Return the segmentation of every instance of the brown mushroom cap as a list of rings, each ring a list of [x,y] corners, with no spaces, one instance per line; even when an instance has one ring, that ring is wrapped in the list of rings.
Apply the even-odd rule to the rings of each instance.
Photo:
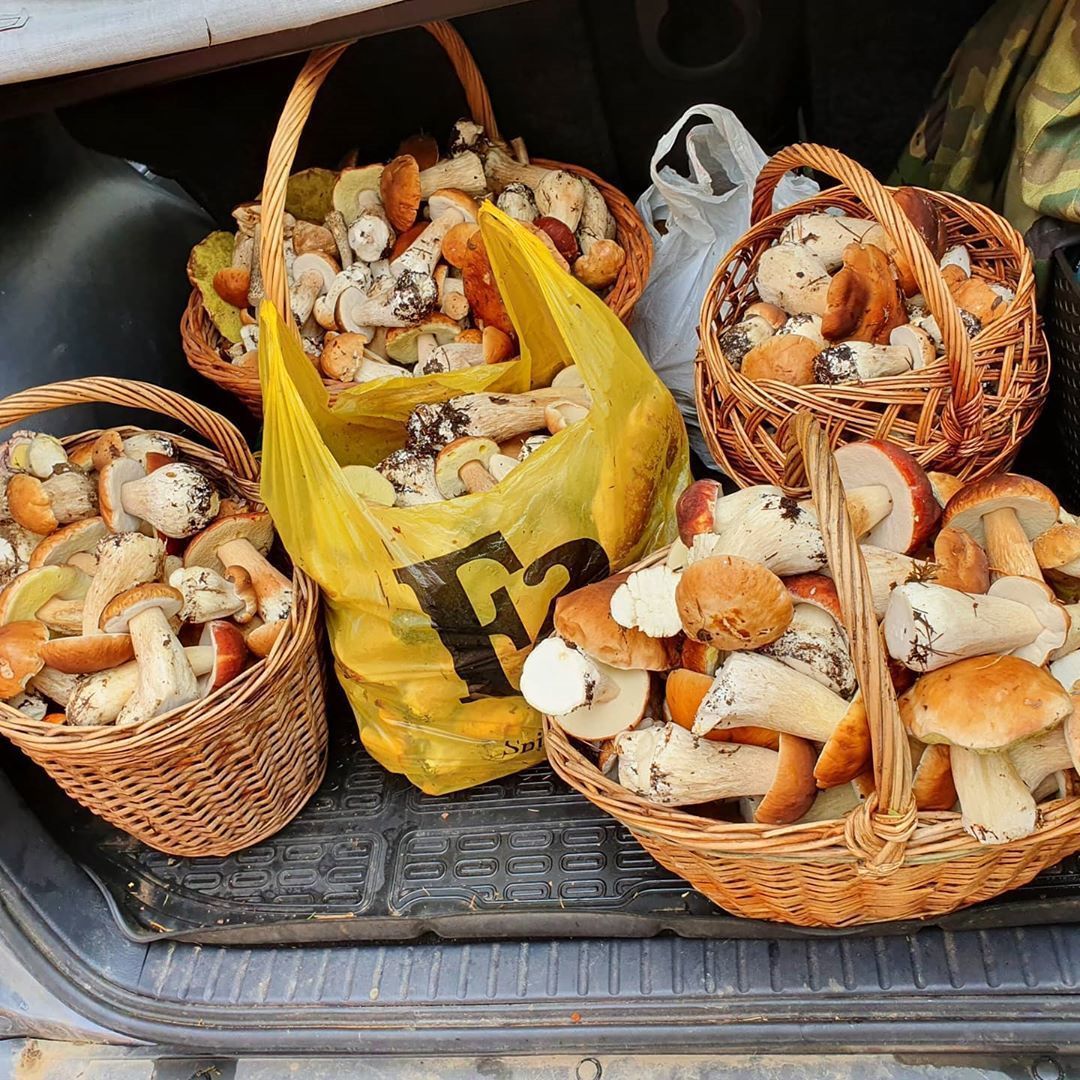
[[[211,620],[204,625],[198,644],[213,649],[213,660],[210,671],[198,679],[201,695],[206,696],[228,683],[242,672],[248,655],[248,646],[240,629],[228,620]]]
[[[867,769],[871,762],[872,750],[870,731],[863,698],[859,695],[854,698],[846,712],[823,747],[813,771],[817,786],[824,789],[835,787],[853,780]]]
[[[45,665],[40,653],[41,646],[48,640],[48,630],[43,624],[33,619],[8,623],[0,628],[0,699],[6,700],[23,691],[31,678]]]
[[[754,817],[755,822],[778,825],[791,823],[802,817],[809,809],[817,793],[814,775],[815,749],[811,741],[789,734],[781,733],[779,737],[779,758],[773,784],[758,804]]]
[[[93,551],[101,539],[108,534],[108,530],[101,516],[93,516],[76,521],[58,529],[43,540],[32,553],[29,562],[29,568],[35,568],[47,565],[57,565],[65,563],[76,553]]]
[[[98,490],[100,513],[102,519],[109,530],[115,533],[138,531],[141,524],[140,519],[126,511],[122,504],[122,489],[126,484],[143,478],[147,473],[138,462],[125,456],[111,458],[100,470],[98,478]]]
[[[934,580],[938,584],[967,593],[980,594],[986,592],[990,584],[989,564],[985,550],[965,530],[949,526],[941,529],[934,541],[934,560],[939,568]]]
[[[794,604],[806,603],[814,605],[832,616],[839,628],[843,629],[843,621],[838,594],[833,580],[820,574],[806,573],[783,578],[784,583]]]
[[[470,256],[469,244],[472,239],[479,234],[479,226],[472,222],[463,222],[451,228],[444,236],[441,249],[443,257],[449,265],[457,269],[462,269]]]
[[[986,539],[983,517],[992,511],[1005,508],[1013,509],[1028,538],[1033,539],[1056,523],[1060,510],[1058,499],[1048,487],[1030,478],[1016,474],[1001,473],[989,476],[965,486],[949,499],[942,516],[942,525],[964,529],[979,543],[985,547]]]
[[[1080,526],[1058,522],[1033,540],[1032,547],[1040,566],[1045,570],[1056,570],[1080,559]]]
[[[677,666],[679,653],[678,638],[653,638],[636,629],[621,627],[611,616],[611,599],[615,592],[629,577],[629,570],[559,597],[555,603],[554,629],[564,641],[576,646],[590,656],[612,667],[665,671]]]
[[[713,684],[713,677],[685,668],[679,668],[669,672],[665,685],[665,703],[670,721],[691,732],[698,709]],[[752,726],[738,726],[729,728],[713,728],[703,737],[710,741],[739,743],[759,746],[774,750],[778,749],[780,734],[774,730]]]
[[[87,674],[112,669],[132,659],[134,654],[131,638],[127,633],[99,633],[101,634],[61,637],[45,642],[40,649],[45,664],[62,672],[72,674]]]
[[[402,231],[411,227],[416,220],[421,200],[420,170],[416,159],[407,153],[394,158],[382,171],[379,184],[380,194],[387,217],[395,230]]]
[[[829,284],[826,310],[822,318],[822,334],[829,342],[863,341],[881,344],[888,342],[892,330],[907,322],[907,312],[888,256],[873,244],[851,243],[844,250],[844,265],[833,277]]]
[[[9,479],[6,490],[7,502],[11,516],[19,525],[38,535],[48,535],[58,528],[59,523],[52,509],[51,501],[41,480],[26,473],[17,473]]]
[[[949,811],[957,802],[957,793],[952,777],[950,752],[947,744],[931,744],[925,746],[915,768],[912,783],[912,790],[918,810],[935,811]]]
[[[985,656],[965,659],[923,675],[900,700],[900,714],[909,732],[926,743],[947,743],[980,752],[1000,750],[1019,740],[1040,733],[1072,713],[1072,701],[1067,691],[1045,670],[1015,656]]]
[[[820,350],[816,344],[808,338],[793,334],[771,336],[747,352],[740,368],[742,376],[754,381],[775,380],[798,386],[808,385],[814,382],[813,360]]]
[[[184,563],[185,567],[204,566],[223,574],[225,568],[217,557],[217,550],[223,544],[233,540],[247,539],[264,557],[269,551],[274,539],[273,522],[268,512],[257,512],[233,515],[217,519],[193,537],[184,552]]]
[[[127,590],[114,597],[103,609],[99,622],[100,627],[106,634],[122,634],[126,632],[131,619],[147,610],[160,609],[167,619],[179,614],[183,606],[183,595],[177,590],[162,583],[147,583]]]
[[[252,654],[260,658],[264,658],[268,656],[287,625],[287,620],[279,620],[274,622],[260,624],[249,631],[245,633],[245,641]]]
[[[756,649],[777,639],[791,621],[793,604],[782,580],[761,564],[733,555],[721,555],[707,558],[691,564],[683,573],[676,588],[676,602],[684,631],[688,636],[726,650]]]
[[[723,489],[717,481],[707,478],[692,482],[680,495],[676,504],[676,516],[680,538],[687,547],[692,546],[694,537],[699,534],[712,532],[714,528],[714,511],[717,500],[723,496]]]

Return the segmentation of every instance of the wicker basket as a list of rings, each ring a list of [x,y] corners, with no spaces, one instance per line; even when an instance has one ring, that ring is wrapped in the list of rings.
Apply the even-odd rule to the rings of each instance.
[[[294,606],[289,625],[267,657],[208,698],[144,722],[123,727],[70,727],[39,722],[0,702],[0,731],[41,767],[72,797],[84,806],[150,846],[171,854],[189,856],[224,855],[251,845],[279,830],[301,809],[321,781],[326,765],[327,736],[317,588],[302,572],[293,569]],[[258,498],[258,466],[241,434],[223,417],[171,391],[145,383],[106,378],[88,378],[25,390],[0,401],[0,427],[55,409],[94,401],[159,412],[189,426],[217,448],[218,453],[183,438],[173,437],[185,456],[215,478],[221,489],[255,502]],[[87,432],[64,439],[68,446],[98,434]]]
[[[680,875],[721,907],[740,915],[807,926],[844,927],[890,920],[937,917],[1019,886],[1080,847],[1080,797],[1041,804],[1039,829],[1025,839],[998,846],[982,846],[962,830],[959,813],[915,812],[910,755],[881,646],[865,567],[848,518],[839,474],[821,426],[804,411],[789,425],[802,454],[792,453],[791,472],[797,476],[803,464],[810,483],[870,725],[877,793],[844,819],[783,827],[717,821],[646,802],[603,775],[549,718],[545,720],[546,749],[553,767],[567,782],[628,827],[644,848],[659,862]]]
[[[699,331],[702,345],[696,364],[697,407],[704,436],[719,466],[739,484],[776,483],[798,493],[785,471],[783,423],[797,410],[809,409],[825,424],[832,446],[862,438],[886,438],[908,449],[928,469],[942,470],[972,479],[1007,467],[1045,402],[1049,377],[1048,351],[1037,315],[1032,261],[1020,234],[1004,219],[982,206],[943,192],[924,192],[938,207],[947,225],[948,243],[968,246],[975,274],[1006,285],[1017,294],[1005,314],[969,340],[933,255],[888,192],[868,171],[835,150],[806,143],[785,148],[763,167],[754,190],[750,229],[718,266],[701,307]],[[853,385],[799,387],[776,381],[752,382],[731,367],[720,352],[719,336],[756,297],[753,285],[758,258],[794,216],[833,207],[853,216],[876,218],[908,259],[924,296],[942,331],[947,358],[919,371]],[[786,171],[805,165],[842,180],[842,184],[776,213],[771,213],[774,190]]]
[[[542,159],[531,159],[538,166],[568,170],[591,181],[600,190],[617,225],[617,238],[627,254],[625,263],[605,302],[623,321],[627,321],[646,284],[653,255],[651,240],[634,206],[625,195],[593,173],[581,167]],[[261,416],[261,391],[257,370],[232,364],[224,353],[229,344],[223,340],[206,311],[198,289],[193,289],[181,320],[181,335],[185,353],[192,368],[241,399],[256,416]],[[286,102],[269,152],[263,199],[272,184],[280,183],[283,190],[292,168],[302,131],[323,81],[351,42],[314,51],[300,72]],[[495,143],[501,141],[488,92],[476,64],[463,40],[448,22],[424,23],[424,27],[443,47],[465,92],[471,116]],[[332,397],[352,385],[323,379]]]

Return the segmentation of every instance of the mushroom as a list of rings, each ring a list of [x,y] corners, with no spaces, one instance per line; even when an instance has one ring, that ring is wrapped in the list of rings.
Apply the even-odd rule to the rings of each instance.
[[[356,287],[345,288],[338,297],[336,309],[336,322],[343,329],[354,331],[362,327],[395,327],[410,326],[420,321],[434,309],[438,298],[434,280],[430,275],[403,269],[396,279],[389,278],[375,282],[369,292]]]
[[[690,563],[715,555],[736,555],[760,563],[780,576],[816,571],[825,566],[826,557],[816,514],[793,499],[767,487],[747,489],[717,502],[714,509],[715,535],[702,533],[695,536],[690,547]]]
[[[152,458],[175,460],[180,456],[175,442],[167,436],[159,432],[151,431],[141,431],[122,439],[121,445],[124,455],[137,461],[146,472],[153,472]]]
[[[41,671],[44,663],[40,654],[41,646],[48,640],[48,630],[43,624],[34,620],[19,620],[0,627],[0,699],[7,701],[25,690],[31,679]]]
[[[182,463],[174,463],[152,471],[141,478],[119,483],[120,501],[125,513],[147,522],[166,537],[179,538],[190,537],[214,520],[219,510],[220,498],[213,484],[207,476],[195,467]],[[108,468],[116,469],[115,461]]]
[[[168,584],[182,596],[180,616],[183,621],[200,624],[228,617],[245,609],[246,603],[232,582],[208,567],[179,567],[168,576]]]
[[[217,558],[228,567],[240,567],[247,572],[256,595],[259,615],[266,624],[288,619],[293,607],[293,590],[291,581],[271,564],[260,550],[249,539],[237,537],[226,541],[217,548]]]
[[[589,414],[589,407],[570,401],[558,401],[545,406],[545,424],[548,430],[552,435],[557,434],[573,424],[584,420]]]
[[[332,286],[339,268],[335,262],[319,251],[311,251],[297,256],[293,264],[293,287],[290,294],[290,306],[299,326],[305,323],[311,313],[316,299],[320,296],[325,295]]]
[[[481,365],[484,361],[483,347],[481,343],[463,342],[455,342],[450,344],[436,346],[425,360],[418,364],[415,370],[415,375],[423,375],[443,373]]]
[[[557,217],[542,215],[528,226],[529,230],[542,239],[545,235],[554,246],[555,250],[566,265],[571,265],[581,252],[575,233],[561,220]]]
[[[686,668],[679,668],[668,673],[665,685],[665,704],[667,717],[674,723],[688,731],[692,730],[699,708],[713,685],[713,678]],[[721,729],[715,728],[704,736],[708,741],[732,742],[765,747],[774,750],[778,749],[780,735],[771,729],[748,726]]]
[[[696,734],[705,734],[713,729],[746,725],[775,729],[818,742],[827,742],[850,707],[845,700],[810,677],[771,657],[754,652],[739,651],[730,653],[720,668],[712,688],[701,705],[693,729]]]
[[[554,630],[567,644],[575,646],[598,661],[615,668],[666,671],[677,666],[679,650],[677,637],[654,637],[639,629],[622,626],[612,615],[612,598],[631,575],[625,571],[561,596],[555,601]]]
[[[806,313],[824,316],[830,284],[829,273],[822,259],[802,245],[794,243],[781,243],[767,248],[759,257],[755,281],[758,294],[762,300],[778,307],[792,315]]]
[[[36,433],[25,445],[26,471],[38,479],[46,480],[58,472],[66,471],[69,465],[68,455],[59,439],[45,433]]]
[[[165,549],[161,540],[138,533],[109,534],[97,545],[98,569],[91,581],[83,605],[81,630],[83,635],[94,635],[100,632],[99,622],[102,611],[115,596],[140,584],[157,581],[161,575]]]
[[[137,691],[139,684],[139,668],[136,662],[132,661],[117,667],[109,668],[82,678],[70,697],[66,707],[67,723],[72,726],[103,726],[113,724],[126,704]]]
[[[820,351],[828,345],[821,332],[822,319],[820,315],[809,313],[801,313],[789,316],[776,330],[777,336],[788,336],[793,335],[806,338],[814,343]],[[771,307],[771,305],[752,305],[752,308],[765,307]],[[773,309],[782,314],[779,309]]]
[[[899,699],[900,715],[910,733],[926,743],[949,743],[952,775],[961,806],[963,828],[981,843],[996,844],[1018,839],[1035,831],[1037,816],[1034,800],[1006,752],[1014,743],[1049,730],[1072,713],[1072,699],[1048,673],[1028,662],[1012,655],[965,659],[922,677]]]
[[[76,555],[93,551],[100,540],[109,532],[100,516],[91,516],[71,523],[58,529],[41,541],[33,551],[29,560],[29,568],[35,568],[47,565],[63,565]]]
[[[306,253],[315,252],[322,254],[331,260],[336,260],[338,256],[338,250],[334,235],[328,227],[313,222],[298,220],[293,231],[293,248],[297,258]],[[294,276],[298,278],[300,273],[295,270],[294,262]]]
[[[491,459],[499,450],[498,444],[489,438],[467,436],[454,440],[442,449],[435,460],[435,482],[442,496],[446,499],[488,491],[495,486],[496,481],[486,467]]]
[[[348,236],[348,230],[342,212],[335,208],[328,212],[325,219],[325,227],[332,234],[339,263],[343,270],[349,268],[353,265],[354,259]]]
[[[93,482],[79,470],[56,473],[43,481],[27,473],[16,473],[7,483],[6,496],[10,514],[17,524],[39,535],[47,535],[57,530],[60,525],[94,515],[97,509],[96,491]]]
[[[721,650],[755,649],[775,641],[784,633],[792,619],[793,605],[784,583],[762,564],[738,556],[719,555],[692,563],[676,580],[675,601],[682,628],[689,638],[712,645]]]
[[[54,638],[42,644],[41,655],[44,663],[55,670],[75,675],[82,675],[110,669],[130,661],[134,654],[130,636],[125,633],[100,633],[89,635],[80,635]]]
[[[750,351],[770,338],[784,326],[787,316],[781,309],[772,304],[761,302],[750,304],[739,321],[719,334],[718,342],[722,355],[733,369],[740,370],[744,358]]]
[[[779,737],[778,761],[774,781],[758,804],[754,816],[756,823],[783,825],[797,821],[811,808],[817,793],[814,772],[816,753],[814,745],[807,740],[782,732]]]
[[[434,457],[408,448],[402,448],[391,453],[374,467],[392,484],[397,494],[395,505],[405,507],[443,501],[443,496],[436,481]]]
[[[485,175],[484,164],[476,153],[470,150],[464,150],[419,172],[420,198],[427,201],[437,192],[444,189],[450,189],[462,192],[469,196],[477,197],[483,195],[488,187]]]
[[[620,626],[630,630],[636,630],[655,638],[668,638],[679,634],[682,628],[676,598],[680,576],[661,562],[629,573],[611,595],[610,612],[612,619]]]
[[[832,385],[864,382],[869,380],[901,374],[912,369],[912,356],[909,350],[904,346],[871,344],[863,341],[850,340],[834,345],[818,353],[813,361],[814,382],[826,385]]]
[[[723,799],[766,794],[778,779],[780,755],[775,751],[744,744],[708,742],[673,724],[630,730],[616,736],[615,747],[619,755],[618,772],[620,785],[651,802],[670,806],[693,805]]]
[[[37,617],[43,607],[57,597],[64,601],[81,600],[86,594],[89,584],[89,578],[74,567],[64,565],[29,569],[17,575],[0,590],[0,624],[27,620]]]
[[[871,763],[872,755],[872,743],[864,701],[860,693],[855,697],[823,746],[813,770],[816,784],[820,788],[826,789],[848,783],[864,773]]]
[[[992,475],[966,485],[949,499],[942,516],[942,524],[963,529],[986,549],[992,576],[1025,576],[1042,580],[1041,568],[1029,541],[1052,527],[1058,519],[1059,501],[1050,489],[1032,479],[1014,474],[1003,473]]]
[[[320,359],[320,368],[327,377],[344,382],[357,382],[362,372],[369,375],[374,364],[380,369],[390,369],[390,365],[383,364],[368,357],[366,353],[366,339],[364,334],[350,333],[335,334],[324,346]],[[405,369],[394,368],[392,374],[409,375]],[[388,370],[384,373],[388,375],[392,372]]]
[[[523,182],[512,182],[504,186],[496,200],[497,207],[512,218],[520,222],[531,223],[539,216],[539,212],[532,189]]]
[[[912,743],[922,748],[914,767],[912,782],[912,793],[915,799],[917,809],[921,811],[950,811],[957,802],[957,793],[952,777],[949,745],[937,743],[927,745]]]
[[[937,568],[934,577],[934,583],[963,592],[977,594],[986,593],[990,585],[989,565],[985,551],[962,529],[947,527],[940,530],[934,541],[934,561]]]
[[[440,256],[443,238],[452,227],[467,220],[461,209],[448,205],[437,216],[433,216],[432,220],[407,249],[391,261],[391,272],[395,278],[400,276],[402,272],[407,271],[427,276],[432,274]]]
[[[860,534],[870,544],[907,554],[922,548],[928,540],[940,517],[941,512],[926,473],[911,454],[892,443],[874,439],[849,443],[836,449],[835,460],[846,491],[860,490],[865,498],[869,489],[882,496],[881,503],[886,512],[869,523],[869,528]]]
[[[223,575],[227,575],[227,565],[217,556],[221,546],[230,540],[243,539],[249,542],[261,555],[267,555],[274,541],[274,530],[271,516],[265,512],[248,513],[240,513],[217,519],[190,540],[184,551],[183,563],[185,567],[207,567]]]
[[[936,500],[943,509],[951,497],[964,486],[964,481],[954,475],[937,471],[931,471],[926,474],[932,486]]]
[[[957,266],[967,278],[971,275],[971,265],[970,254],[966,246],[957,244],[947,249],[938,261],[941,269],[951,265]]]
[[[893,193],[894,199],[922,237],[935,259],[940,259],[944,253],[946,241],[946,227],[935,203],[920,190],[908,187],[899,187]],[[864,243],[872,244],[881,250],[891,259],[904,294],[910,296],[917,292],[918,284],[906,257],[881,225],[876,225],[864,236]]]
[[[763,647],[761,651],[808,675],[845,699],[850,699],[858,688],[848,640],[841,622],[838,599],[833,582],[824,576],[811,573],[787,578],[784,582],[792,604],[792,613],[789,623],[775,640]]]
[[[651,685],[649,673],[643,670],[614,668],[595,660],[555,636],[537,644],[526,658],[521,671],[520,692],[530,706],[551,717],[568,734],[574,737],[591,740],[610,738],[636,725],[645,714],[649,701]]]
[[[701,533],[710,533],[714,531],[714,509],[718,501],[724,497],[723,489],[717,481],[707,478],[692,482],[680,495],[676,503],[675,514],[681,542],[688,548],[693,544],[694,537]],[[755,489],[743,489],[750,492]]]
[[[200,697],[205,697],[233,680],[243,670],[248,654],[248,648],[242,632],[232,623],[221,620],[210,620],[204,626],[197,645],[185,650],[185,654],[197,676],[197,688]]]
[[[1036,559],[1047,580],[1064,585],[1068,585],[1080,579],[1080,527],[1074,524],[1057,522],[1033,540],[1032,549]]]
[[[1065,640],[1070,617],[1042,583],[1022,578],[1002,578],[984,595],[972,595],[927,582],[910,582],[897,586],[890,596],[882,624],[889,653],[910,669],[922,672],[937,670],[964,658],[1009,652],[1040,665]]]
[[[497,394],[477,393],[457,397],[443,403],[423,403],[413,410],[406,424],[410,447],[423,453],[433,453],[455,439],[464,435],[484,436],[501,442],[516,435],[534,431],[545,425],[545,409],[550,404],[565,400],[584,406],[590,403],[588,392],[582,388],[558,387],[517,394]]]
[[[1073,768],[1074,763],[1066,737],[1064,723],[1053,727],[1015,743],[1006,752],[1011,762],[1024,784],[1034,793],[1045,779],[1053,773]]]
[[[822,260],[826,268],[830,273],[839,269],[843,262],[844,251],[849,244],[861,242],[865,236],[876,224],[875,220],[823,213],[804,213],[796,216],[787,222],[778,238],[778,243],[797,243]]]
[[[396,492],[392,484],[376,468],[360,465],[342,466],[342,475],[352,492],[367,502],[386,507],[394,506],[396,497]]]
[[[353,287],[366,291],[373,286],[374,280],[371,269],[366,263],[357,262],[337,273],[327,292],[316,299],[311,312],[319,326],[326,330],[346,329],[338,324],[337,318],[338,302],[341,295],[346,289]]]
[[[815,381],[814,361],[819,354],[819,348],[814,342],[803,336],[793,335],[774,335],[746,353],[740,369],[745,378],[756,381],[773,380],[797,386],[809,385]]]
[[[117,724],[137,723],[185,705],[199,697],[196,677],[180,643],[172,631],[169,619],[179,613],[184,598],[174,589],[164,584],[141,584],[114,597],[102,612],[100,627],[106,633],[129,633],[138,667],[139,678],[137,690],[117,716]]]
[[[911,356],[911,370],[920,370],[934,362],[937,354],[935,345],[926,330],[912,324],[908,323],[896,327],[891,330],[888,341],[890,345],[907,349]]]
[[[357,215],[347,228],[346,236],[348,247],[360,264],[369,264],[382,259],[395,242],[395,231],[377,193],[370,189],[359,192],[356,199]],[[407,199],[401,202],[401,214],[407,214]]]
[[[435,347],[450,344],[460,336],[461,328],[455,320],[441,313],[432,313],[413,326],[388,329],[386,345],[386,354],[388,358],[406,365],[412,365],[427,358]]]
[[[501,453],[492,456],[487,465],[488,470],[496,483],[501,482],[515,468],[520,464],[517,458],[510,457]]]
[[[78,676],[73,674],[60,671],[45,665],[30,681],[30,685],[35,692],[53,701],[63,709],[67,708],[67,704],[78,683]]]
[[[500,193],[511,183],[522,183],[534,191],[550,170],[537,166],[516,161],[498,146],[492,145],[487,151],[484,160],[484,168],[487,184],[493,192]]]
[[[518,454],[519,461],[523,461],[542,447],[552,437],[548,434],[530,436],[524,439]]]
[[[463,279],[450,273],[448,264],[442,263],[436,267],[433,276],[437,290],[439,311],[452,320],[459,321],[464,319],[469,315],[470,309],[469,301],[465,294]]]
[[[822,332],[826,340],[834,342],[858,341],[881,344],[888,341],[892,330],[907,321],[907,312],[888,257],[880,248],[872,244],[850,243],[843,252],[843,268],[834,275],[829,284],[825,310],[822,314]]]

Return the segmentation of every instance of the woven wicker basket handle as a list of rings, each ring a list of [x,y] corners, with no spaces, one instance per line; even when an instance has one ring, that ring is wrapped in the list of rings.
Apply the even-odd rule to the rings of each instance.
[[[837,589],[843,621],[851,643],[852,655],[868,718],[873,750],[873,764],[877,793],[848,818],[847,841],[876,872],[885,873],[900,864],[906,840],[914,829],[915,820],[910,753],[885,659],[866,568],[849,516],[840,474],[823,429],[808,411],[795,414],[790,428],[798,451],[802,456],[820,526],[829,567]]]
[[[782,177],[792,169],[806,165],[840,180],[860,199],[907,259],[922,293],[940,328],[951,376],[952,394],[941,416],[944,433],[950,444],[963,453],[967,443],[974,453],[981,436],[983,413],[982,390],[975,365],[971,343],[936,260],[915,228],[893,199],[888,189],[877,181],[868,170],[836,150],[814,144],[794,144],[774,155],[763,167],[755,184],[750,221],[755,225],[773,212],[773,194]]]
[[[95,402],[153,411],[177,420],[200,434],[219,450],[232,471],[243,479],[255,482],[260,474],[258,464],[244,438],[235,426],[223,416],[173,391],[144,382],[104,377],[97,377],[60,382],[27,389],[0,399],[0,428],[12,425],[38,414],[61,408]]]
[[[269,151],[262,193],[260,263],[266,296],[283,316],[288,326],[293,324],[284,259],[284,238],[283,231],[286,191],[301,135],[319,90],[339,58],[353,42],[346,43],[313,51],[298,76],[283,108]],[[470,112],[474,121],[483,127],[491,141],[500,141],[490,98],[482,77],[465,43],[455,29],[447,22],[430,22],[422,25],[443,47],[465,92]]]

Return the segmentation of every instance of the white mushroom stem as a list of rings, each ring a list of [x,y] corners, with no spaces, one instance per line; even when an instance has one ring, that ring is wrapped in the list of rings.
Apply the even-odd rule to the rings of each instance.
[[[906,582],[925,580],[932,577],[936,571],[933,563],[917,559],[886,549],[866,544],[860,547],[868,574],[874,611],[878,619],[882,619],[886,612],[890,596],[894,588]],[[830,571],[826,567],[822,572],[828,575]]]
[[[1030,577],[1042,581],[1043,574],[1025,531],[1015,511],[1010,507],[1003,507],[985,514],[982,519],[985,532],[987,557],[994,576],[1006,575]]]
[[[488,151],[484,160],[484,172],[492,190],[500,194],[506,186],[512,183],[522,183],[534,191],[544,177],[550,170],[537,166],[520,163],[496,146],[492,146]]]
[[[903,373],[912,369],[913,356],[906,347],[891,345],[878,345],[860,341],[848,341],[828,348],[819,353],[813,360],[814,377],[816,382],[827,385],[861,382]]]
[[[618,773],[620,785],[650,801],[664,805],[691,805],[723,799],[767,794],[775,779],[779,762],[779,753],[761,747],[732,743],[718,743],[699,738],[674,724],[641,728],[615,736],[615,748],[619,756]]]
[[[716,728],[756,726],[800,736],[816,742],[826,742],[849,708],[848,702],[810,677],[773,658],[754,652],[738,651],[729,654],[699,709],[693,727],[693,733],[703,735]]]
[[[82,634],[89,635],[100,634],[99,621],[101,614],[108,602],[121,592],[138,585],[158,580],[161,575],[164,556],[164,545],[160,540],[137,533],[122,533],[105,537],[97,546],[98,567],[89,587],[82,609]]]
[[[164,713],[195,700],[199,695],[197,680],[180,643],[173,633],[167,617],[159,607],[153,607],[134,615],[128,624],[139,673],[138,686],[135,694],[121,710],[117,720],[117,724],[134,723]]]
[[[891,512],[893,503],[888,488],[880,483],[854,487],[845,492],[848,513],[857,539],[865,536]],[[812,512],[813,504],[809,499],[799,504]]]
[[[439,305],[442,313],[455,320],[462,320],[469,314],[470,306],[464,291],[464,283],[463,279],[446,275],[440,288],[439,295]]]
[[[614,681],[608,678],[590,657],[556,637],[544,639],[534,647],[524,665],[520,682],[520,691],[529,705],[541,712],[554,717],[561,717],[583,706],[589,706],[613,700],[620,692]]]
[[[396,505],[401,507],[420,505],[443,501],[443,497],[436,482],[434,457],[403,448],[393,452],[375,466],[377,471],[393,484],[396,494]]]
[[[908,582],[893,589],[882,623],[889,654],[912,670],[923,672],[932,671],[967,657],[1007,653],[1033,642],[1043,629],[1041,622],[1030,608],[1021,603],[991,595],[973,595],[925,582]]]
[[[427,200],[437,191],[444,189],[456,189],[474,197],[484,194],[487,189],[487,182],[485,177],[484,164],[475,152],[467,150],[438,162],[433,166],[420,172],[419,176],[422,200]]]
[[[323,287],[324,281],[321,275],[312,271],[308,271],[300,276],[291,293],[290,302],[293,313],[298,323],[303,324],[311,313],[315,301]]]
[[[465,222],[465,217],[459,210],[447,209],[431,222],[406,250],[390,263],[391,274],[398,278],[404,269],[427,275],[432,274],[440,256],[443,238],[455,225]]]
[[[962,813],[962,828],[981,843],[989,845],[1001,844],[1027,836],[1035,830],[1037,819],[1037,808],[1033,797],[1005,752],[979,754],[953,745],[950,750],[950,765]]]
[[[1048,730],[1010,746],[1007,751],[1008,757],[1023,782],[1033,793],[1049,775],[1072,768],[1073,762],[1066,739],[1063,725],[1060,724]]]
[[[395,239],[395,234],[381,207],[372,207],[363,211],[349,227],[347,235],[349,247],[359,261],[366,263],[371,263],[381,259]]]
[[[354,262],[353,252],[348,239],[348,230],[341,212],[335,209],[329,212],[325,219],[325,226],[331,233],[334,239],[338,254],[339,263],[342,269],[348,269]]]

